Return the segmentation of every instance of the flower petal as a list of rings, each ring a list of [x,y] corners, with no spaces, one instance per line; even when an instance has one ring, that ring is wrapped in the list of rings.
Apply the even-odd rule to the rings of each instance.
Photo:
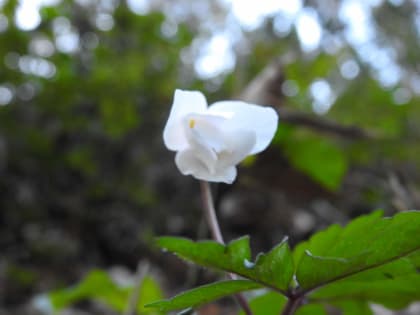
[[[177,153],[175,159],[176,164],[181,173],[185,175],[191,175],[197,179],[212,182],[224,182],[228,184],[232,183],[236,177],[237,171],[235,166],[231,166],[221,170],[213,174],[209,172],[209,171],[205,164],[195,155],[196,151],[192,149],[187,149]]]
[[[206,166],[200,159],[196,157],[194,149],[186,149],[188,150],[178,151],[175,157],[175,162],[178,168],[183,175],[205,174],[209,172]]]
[[[175,92],[174,99],[170,114],[163,133],[164,142],[166,147],[171,150],[176,151],[185,149],[188,145],[183,126],[183,117],[191,113],[202,113],[206,111],[207,107],[207,103],[203,94],[198,91],[185,91],[177,89]]]
[[[243,160],[246,156],[250,155],[255,145],[256,141],[256,135],[254,131],[244,130],[231,130],[226,132],[225,137],[225,142],[228,149],[218,154],[218,162],[216,168],[220,168],[223,169],[227,167],[236,165]]]
[[[230,116],[229,120],[226,124],[231,129],[254,131],[256,136],[255,144],[250,153],[253,154],[260,152],[268,146],[275,134],[278,123],[278,116],[274,109],[270,107],[261,106],[239,101],[223,101],[214,103],[210,106],[207,112],[210,113],[224,113],[228,116]]]
[[[197,131],[191,128],[185,127],[185,133],[187,137],[188,141],[188,146],[189,150],[193,151],[194,155],[206,168],[210,172],[214,172],[216,168],[217,158],[216,152],[210,147],[209,147],[207,142],[201,136]]]
[[[223,182],[227,184],[232,184],[235,179],[237,175],[237,170],[235,166],[230,166],[225,169],[221,170],[220,170],[216,173],[210,176],[207,180],[207,181],[214,182]]]
[[[225,148],[225,137],[223,125],[227,118],[220,116],[205,114],[190,114],[187,115],[184,123],[184,127],[193,132],[196,136],[200,137],[201,141],[209,148],[215,151],[215,152],[219,152]]]

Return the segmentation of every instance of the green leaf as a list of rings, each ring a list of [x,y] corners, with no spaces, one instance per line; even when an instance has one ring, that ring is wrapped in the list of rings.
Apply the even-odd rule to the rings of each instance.
[[[420,270],[420,251],[417,251],[412,254],[408,256],[408,257],[413,265],[414,266],[418,269],[416,270]]]
[[[98,300],[107,305],[117,312],[123,312],[127,306],[128,301],[133,291],[133,287],[122,287],[116,284],[106,272],[101,270],[93,270],[79,283],[75,286],[50,292],[48,296],[55,311],[58,311],[80,301],[90,299]],[[159,287],[153,278],[146,276],[143,280],[139,294],[138,303],[138,308],[139,314],[159,314],[152,310],[143,308],[143,305],[162,298],[162,293]]]
[[[390,273],[384,273],[384,277],[390,277],[389,279],[369,280],[355,279],[352,278],[335,283],[318,290],[311,296],[324,300],[344,300],[349,299],[361,301],[368,301],[380,304],[392,309],[399,309],[404,307],[412,302],[420,300],[420,294],[419,290],[420,284],[420,275],[415,273],[407,275],[395,276]]]
[[[342,301],[336,302],[333,305],[338,307],[341,311],[342,315],[371,315],[373,314],[371,308],[370,310],[369,304],[365,301],[355,301],[350,300],[346,301]]]
[[[249,301],[249,305],[254,315],[278,315],[281,311],[286,303],[286,297],[278,293],[274,292],[268,292],[254,298]],[[239,315],[245,315],[242,310]]]
[[[305,173],[328,189],[333,190],[337,190],[347,169],[347,160],[343,151],[340,149],[330,141],[326,139],[306,137],[301,139],[296,139],[287,143],[284,147],[285,154],[290,160],[294,167]]]
[[[98,270],[94,270],[87,275],[80,283],[73,287],[54,291],[48,294],[54,310],[60,310],[79,301],[91,298],[94,298],[103,301],[114,309],[119,311],[123,310],[128,298],[128,290],[120,287],[116,285],[105,271]]]
[[[293,253],[297,265],[296,273],[298,282],[304,293],[317,289],[310,296],[324,300],[341,300],[356,299],[362,301],[373,301],[394,308],[400,308],[413,301],[420,299],[420,276],[417,272],[419,261],[420,240],[417,235],[420,230],[420,212],[410,211],[397,214],[392,218],[381,218],[381,212],[376,212],[372,214],[358,218],[343,228],[336,225],[316,234],[309,241],[299,244]]]
[[[155,301],[159,300],[163,298],[163,293],[160,287],[153,277],[149,277],[151,276],[146,276],[143,280],[140,290],[139,295],[137,309],[139,314],[158,314],[150,309],[145,309],[145,304],[151,303]]]
[[[327,313],[324,306],[323,305],[315,304],[307,304],[298,308],[298,309],[295,314],[298,315],[327,315]]]
[[[230,281],[222,281],[198,287],[180,294],[170,299],[155,302],[145,305],[145,307],[155,308],[163,312],[186,309],[191,307],[195,308],[220,298],[243,291],[251,290],[260,288],[262,286],[252,281],[244,280],[232,280]]]
[[[282,150],[290,162],[294,167],[307,175],[319,183],[326,188],[333,191],[338,189],[347,170],[348,164],[347,158],[342,149],[336,143],[332,141],[310,132],[299,130],[283,123],[278,129],[274,141],[276,145],[280,146]]]
[[[292,257],[287,241],[282,242],[266,254],[259,254],[254,264],[251,259],[251,253],[249,245],[249,238],[245,237],[235,240],[226,245],[219,244],[213,241],[208,241],[194,242],[185,238],[163,237],[158,239],[159,246],[176,254],[182,258],[192,261],[200,265],[235,273],[244,277],[255,281],[282,292],[286,291],[292,278],[294,269]]]
[[[249,304],[254,315],[276,315],[281,314],[281,312],[284,308],[288,299],[282,295],[275,292],[268,292],[254,298],[249,301]],[[327,315],[324,306],[318,304],[314,304],[306,304],[298,308],[295,314],[298,315]],[[242,310],[239,315],[245,315]]]

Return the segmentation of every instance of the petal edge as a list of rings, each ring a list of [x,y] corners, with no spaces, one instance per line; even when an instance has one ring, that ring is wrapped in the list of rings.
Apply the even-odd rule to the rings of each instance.
[[[213,104],[209,107],[208,112],[225,112],[232,113],[228,123],[229,128],[233,129],[254,131],[256,136],[256,142],[250,154],[255,154],[260,152],[267,148],[274,136],[277,129],[278,121],[278,116],[275,110],[271,107],[252,104],[240,101],[221,101]]]
[[[164,128],[163,136],[164,144],[169,150],[176,151],[182,150],[186,148],[188,144],[182,124],[183,117],[191,113],[204,113],[207,108],[207,102],[204,95],[198,91],[188,91],[177,89],[174,94],[174,98],[170,113],[166,124]]]

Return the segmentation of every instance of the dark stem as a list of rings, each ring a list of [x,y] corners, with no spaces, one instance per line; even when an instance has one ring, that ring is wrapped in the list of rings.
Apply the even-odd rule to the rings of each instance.
[[[210,187],[209,183],[205,181],[200,181],[201,192],[206,219],[210,228],[213,239],[219,243],[224,244],[224,242],[218,222],[215,209]],[[234,296],[238,303],[244,311],[246,315],[253,315],[253,314],[245,298],[240,294],[235,294]],[[229,278],[233,280],[237,279],[235,274],[228,273]]]
[[[301,305],[303,297],[301,296],[290,296],[284,308],[281,313],[281,315],[293,315],[299,306]]]

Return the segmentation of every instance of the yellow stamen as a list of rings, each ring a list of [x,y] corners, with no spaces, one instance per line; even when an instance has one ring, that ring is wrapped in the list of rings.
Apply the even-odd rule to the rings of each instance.
[[[189,126],[191,129],[194,128],[196,121],[194,119],[190,119],[189,122]]]

